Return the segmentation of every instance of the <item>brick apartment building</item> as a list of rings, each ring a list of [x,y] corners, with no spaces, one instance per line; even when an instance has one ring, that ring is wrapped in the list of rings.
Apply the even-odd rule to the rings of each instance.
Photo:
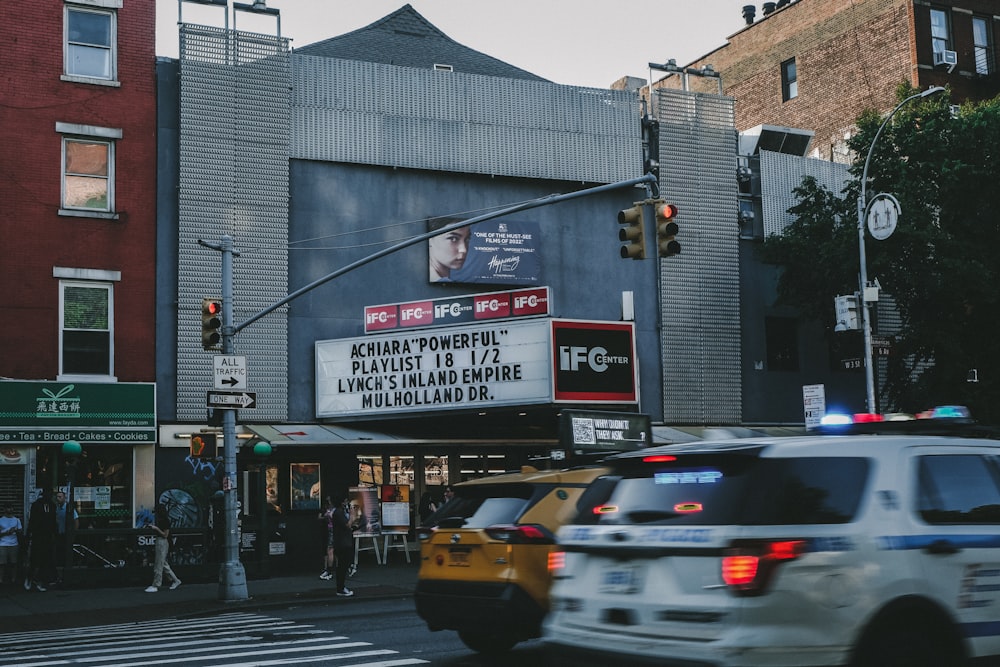
[[[0,468],[0,502],[13,502],[19,514],[41,488],[67,485],[70,469],[58,446],[68,439],[78,441],[84,450],[75,462],[81,527],[130,526],[137,494],[132,481],[143,477],[141,460],[155,438],[154,340],[156,157],[155,2],[131,0],[36,0],[5,4],[0,39],[5,46],[3,79],[0,85],[0,186],[7,209],[0,230],[3,257],[0,261],[0,350],[0,442],[3,446]]]
[[[685,75],[684,70],[700,71],[707,64],[720,74],[724,93],[736,99],[736,126],[740,132],[764,124],[813,130],[810,156],[842,162],[849,161],[843,139],[851,133],[858,114],[871,107],[885,112],[894,107],[896,87],[904,81],[922,89],[932,86],[949,86],[952,103],[993,98],[1000,92],[996,46],[1000,33],[1000,18],[996,0],[953,0],[941,3],[913,0],[785,0],[744,7],[745,27],[729,37],[727,43],[653,85],[718,93],[717,79]]]

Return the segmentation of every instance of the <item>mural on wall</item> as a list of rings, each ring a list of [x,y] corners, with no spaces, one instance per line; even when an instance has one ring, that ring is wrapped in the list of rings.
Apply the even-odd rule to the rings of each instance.
[[[208,528],[211,522],[212,500],[221,488],[221,463],[212,458],[193,457],[187,450],[165,449],[157,452],[157,479],[159,490],[157,502],[166,505],[173,529],[191,529]],[[153,522],[153,508],[142,507],[136,511],[136,527],[142,527]]]

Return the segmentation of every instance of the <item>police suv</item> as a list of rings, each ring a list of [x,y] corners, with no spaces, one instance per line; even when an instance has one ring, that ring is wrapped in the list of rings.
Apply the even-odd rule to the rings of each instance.
[[[573,664],[639,662],[683,666],[825,665],[949,667],[1000,653],[1000,441],[994,433],[963,420],[945,425],[922,421],[868,425],[863,429],[882,433],[735,440],[662,446],[608,458],[610,472],[596,479],[578,503],[579,515],[557,533],[561,548],[549,558],[555,576],[543,635],[552,657]]]

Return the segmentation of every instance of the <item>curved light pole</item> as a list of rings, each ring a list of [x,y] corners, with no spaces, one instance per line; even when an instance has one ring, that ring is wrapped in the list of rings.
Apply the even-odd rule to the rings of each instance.
[[[876,143],[883,130],[895,113],[912,100],[943,92],[946,88],[934,86],[905,98],[888,114],[879,127],[868,151],[860,184],[860,192],[857,205],[858,215],[858,229],[860,264],[860,272],[859,276],[862,322],[863,329],[867,399],[867,411],[872,414],[876,412],[872,347],[872,336],[868,302],[865,298],[865,289],[868,283],[867,274],[865,242],[865,214],[867,206],[866,187],[869,166]]]

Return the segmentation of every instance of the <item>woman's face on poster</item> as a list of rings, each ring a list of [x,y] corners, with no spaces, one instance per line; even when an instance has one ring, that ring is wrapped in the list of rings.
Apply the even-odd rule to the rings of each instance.
[[[470,229],[465,227],[429,238],[429,257],[431,272],[439,278],[449,277],[451,271],[460,269],[463,265],[468,253],[470,234]]]

